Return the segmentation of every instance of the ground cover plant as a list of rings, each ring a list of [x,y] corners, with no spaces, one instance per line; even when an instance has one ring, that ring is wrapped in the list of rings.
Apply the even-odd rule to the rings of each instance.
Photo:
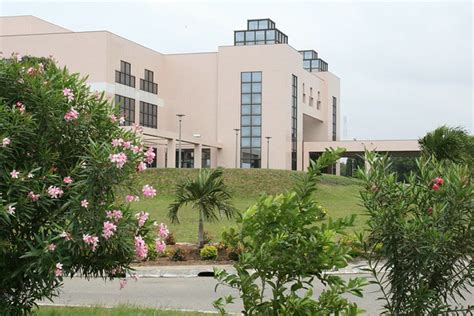
[[[50,298],[55,294],[64,277],[80,273],[85,277],[123,277],[134,260],[142,260],[147,257],[148,245],[155,245],[158,250],[163,251],[167,230],[164,224],[155,228],[144,211],[135,215],[127,204],[138,195],[146,198],[155,196],[156,192],[151,185],[143,185],[139,192],[131,191],[136,170],[143,170],[152,159],[153,152],[144,150],[137,127],[134,131],[126,131],[118,126],[122,119],[103,94],[91,93],[84,79],[58,67],[52,58],[21,57],[15,54],[0,60],[0,168],[0,315],[23,314],[32,310],[36,300]],[[120,194],[129,192],[127,197]],[[159,237],[154,236],[157,229]]]
[[[337,241],[336,235],[343,232],[346,227],[352,224],[354,216],[334,221],[330,220],[326,223],[321,223],[326,214],[313,198],[317,180],[323,169],[332,164],[338,159],[343,150],[331,150],[324,153],[316,162],[312,162],[307,173],[302,174],[296,179],[294,189],[286,193],[273,196],[263,195],[256,203],[243,213],[240,221],[241,227],[239,241],[243,248],[235,265],[236,273],[230,273],[222,269],[215,268],[215,275],[220,285],[239,289],[239,295],[243,302],[245,315],[317,315],[340,314],[356,315],[359,311],[356,305],[341,295],[348,292],[361,297],[365,281],[357,277],[345,282],[339,276],[323,274],[325,270],[345,267],[350,258],[349,253],[350,249]],[[312,298],[312,282],[315,278],[327,285],[317,300]],[[228,296],[214,301],[214,306],[224,315],[225,305],[233,302],[234,297]]]
[[[468,289],[474,285],[474,211],[474,192],[469,169],[467,165],[456,164],[448,160],[440,161],[432,157],[418,159],[417,164],[417,172],[413,174],[404,182],[397,181],[397,175],[390,171],[390,158],[366,152],[366,158],[370,165],[370,172],[360,172],[365,184],[361,196],[368,213],[369,236],[365,248],[371,271],[382,292],[385,303],[385,312],[391,315],[434,315],[468,311],[457,300],[471,294]]]

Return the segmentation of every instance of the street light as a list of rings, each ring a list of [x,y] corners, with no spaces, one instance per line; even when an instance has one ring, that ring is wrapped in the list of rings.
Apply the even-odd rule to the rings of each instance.
[[[179,124],[179,132],[178,149],[178,168],[181,168],[181,154],[182,156],[181,149],[181,126],[182,118],[186,115],[184,114],[176,114],[177,118],[178,116]]]
[[[269,155],[270,141],[271,137],[269,136],[268,136],[264,138],[268,139],[267,140],[267,169],[269,169]]]
[[[235,151],[235,168],[237,168],[238,164],[238,136],[240,129],[237,128],[235,129],[234,130],[236,134],[236,138]]]

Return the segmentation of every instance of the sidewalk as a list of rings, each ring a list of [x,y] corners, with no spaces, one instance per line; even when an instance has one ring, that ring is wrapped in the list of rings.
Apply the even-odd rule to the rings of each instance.
[[[188,265],[178,266],[137,266],[133,267],[140,278],[189,278],[203,276],[212,276],[213,268],[216,267],[226,270],[231,273],[235,273],[235,270],[232,265]],[[356,261],[350,262],[347,267],[337,270],[337,269],[325,272],[328,274],[340,275],[353,274],[367,274],[367,272],[363,270],[368,267],[366,261]]]

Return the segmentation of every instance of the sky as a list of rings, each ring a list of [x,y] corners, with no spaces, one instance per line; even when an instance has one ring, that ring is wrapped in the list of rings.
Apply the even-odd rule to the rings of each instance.
[[[233,45],[233,30],[246,29],[246,20],[253,18],[271,18],[279,29],[288,36],[289,45],[297,49],[314,49],[329,65],[329,70],[341,78],[341,118],[343,139],[415,139],[443,124],[465,127],[470,133],[474,133],[473,32],[473,1],[467,1],[303,1],[170,1],[67,1],[50,2],[38,0],[33,2],[0,0],[0,16],[33,15],[75,31],[107,30],[163,53],[217,51],[218,46]]]

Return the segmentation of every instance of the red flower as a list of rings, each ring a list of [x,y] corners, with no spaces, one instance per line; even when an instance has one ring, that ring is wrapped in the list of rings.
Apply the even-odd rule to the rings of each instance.
[[[429,207],[427,211],[428,215],[432,215],[433,211],[433,209],[431,206],[430,209]]]
[[[440,186],[439,185],[435,183],[434,185],[433,183],[432,189],[435,191],[439,190]]]
[[[433,181],[438,185],[440,186],[443,185],[444,181],[441,177],[436,177]]]

